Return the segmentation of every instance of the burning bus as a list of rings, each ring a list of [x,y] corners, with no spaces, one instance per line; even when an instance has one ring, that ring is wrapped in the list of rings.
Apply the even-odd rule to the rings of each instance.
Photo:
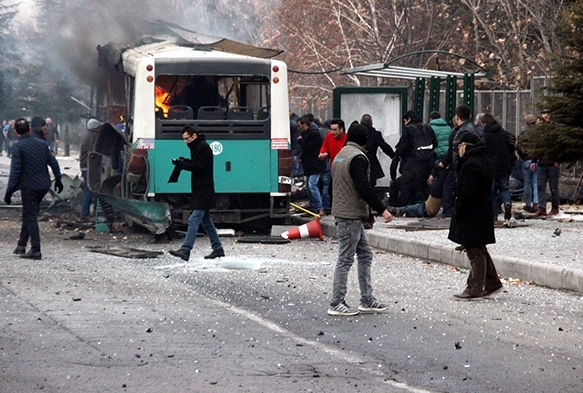
[[[171,28],[173,34],[160,37],[150,37],[128,47],[121,47],[111,44],[97,47],[104,81],[96,90],[97,116],[109,122],[102,126],[89,155],[88,184],[104,204],[123,214],[125,220],[145,227],[154,233],[161,234],[173,223],[185,224],[190,214],[190,176],[182,175],[176,184],[167,182],[173,170],[172,159],[190,154],[182,139],[182,130],[185,125],[194,125],[205,135],[214,155],[214,170],[217,208],[211,211],[214,223],[221,224],[269,223],[289,218],[291,187],[288,181],[291,169],[288,92],[286,63],[271,58],[281,52],[251,46],[224,39],[199,35],[187,30]]]

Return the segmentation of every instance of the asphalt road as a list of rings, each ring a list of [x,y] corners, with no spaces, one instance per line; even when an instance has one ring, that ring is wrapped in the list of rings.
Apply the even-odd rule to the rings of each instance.
[[[326,314],[338,244],[333,240],[299,240],[279,246],[237,242],[235,238],[224,238],[226,258],[211,261],[201,258],[211,250],[207,239],[199,238],[188,264],[166,253],[151,259],[124,258],[90,251],[90,246],[135,248],[163,251],[179,247],[181,241],[153,244],[149,235],[124,232],[109,234],[88,232],[83,240],[69,240],[76,232],[55,228],[56,216],[42,223],[43,261],[26,261],[12,255],[18,226],[14,210],[2,208],[0,228],[0,392],[348,392],[583,392],[583,310],[581,295],[522,284],[505,282],[505,291],[493,299],[478,301],[455,301],[451,295],[463,289],[467,272],[394,254],[377,252],[372,270],[376,297],[391,304],[386,313],[351,317],[331,317]],[[348,304],[358,306],[356,275],[350,274]]]

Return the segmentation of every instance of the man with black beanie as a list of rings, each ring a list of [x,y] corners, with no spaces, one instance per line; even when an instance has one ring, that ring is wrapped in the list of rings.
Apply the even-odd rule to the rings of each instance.
[[[346,146],[339,152],[332,163],[333,193],[332,213],[335,217],[338,238],[339,254],[334,274],[333,285],[333,294],[327,313],[334,316],[351,316],[356,315],[360,312],[371,313],[387,310],[388,305],[382,303],[373,297],[371,281],[371,267],[373,254],[363,226],[363,220],[367,220],[369,213],[369,206],[382,215],[385,222],[390,222],[392,217],[376,194],[369,180],[370,172],[370,163],[365,154],[365,148],[368,137],[368,130],[360,124],[352,124],[348,130]],[[358,260],[358,276],[360,291],[360,304],[357,311],[353,311],[346,303],[345,298],[347,291],[347,280],[350,269],[354,261],[355,253]]]

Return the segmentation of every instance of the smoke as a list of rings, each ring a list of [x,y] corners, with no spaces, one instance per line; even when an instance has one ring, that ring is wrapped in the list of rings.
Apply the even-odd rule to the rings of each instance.
[[[249,12],[244,13],[228,12],[241,7],[241,3],[227,0],[199,0],[194,2],[183,0],[99,0],[64,0],[58,9],[50,11],[46,25],[42,46],[52,67],[77,79],[82,83],[91,84],[97,73],[97,46],[111,42],[129,45],[146,35],[151,34],[152,21],[159,20],[173,23],[202,34],[226,37],[248,43],[249,37],[237,36],[241,29],[233,29],[233,26],[249,25],[248,21],[240,23],[236,20],[228,20],[225,15],[237,18],[244,18]],[[254,7],[253,2],[247,2],[247,11],[252,11]],[[258,31],[252,25],[250,31]]]

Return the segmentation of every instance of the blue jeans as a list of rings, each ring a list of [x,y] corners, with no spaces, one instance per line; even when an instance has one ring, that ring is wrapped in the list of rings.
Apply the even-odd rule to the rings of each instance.
[[[322,197],[318,185],[321,174],[317,173],[309,176],[308,179],[308,192],[310,207],[312,211],[317,212],[323,210],[323,206]]]
[[[426,207],[425,202],[423,202],[413,205],[409,205],[403,208],[404,214],[408,217],[427,217]]]
[[[322,175],[322,185],[323,183],[322,192],[322,202],[324,209],[331,209],[331,189],[330,191],[331,185],[331,175],[330,164],[328,160],[327,163],[325,172]]]
[[[560,201],[559,194],[559,178],[560,172],[559,168],[555,168],[554,166],[542,166],[540,165],[537,167],[538,183],[539,209],[546,211],[547,198],[546,187],[547,181],[549,185],[551,196],[551,209],[558,209]]]
[[[371,268],[373,253],[370,246],[363,226],[361,220],[344,219],[336,218],[336,225],[338,240],[339,254],[334,274],[333,283],[333,295],[330,305],[334,307],[345,300],[347,289],[347,281],[349,272],[354,260],[354,255],[357,254],[358,267],[357,269],[360,292],[360,304],[366,304],[373,300],[371,280]]]
[[[496,221],[498,213],[498,195],[502,201],[503,205],[511,204],[511,198],[509,188],[509,175],[503,175],[501,176],[495,176],[493,182],[492,190],[493,198],[494,220]]]
[[[538,205],[538,179],[537,170],[531,171],[530,166],[533,160],[525,160],[522,165],[522,169],[524,189],[524,201],[526,206],[531,207],[533,203]]]
[[[194,245],[199,226],[201,226],[208,237],[209,237],[213,251],[221,250],[222,244],[220,240],[209,211],[207,210],[193,210],[188,220],[188,229],[183,243],[181,247],[182,251],[190,252]]]
[[[83,196],[81,213],[81,217],[85,218],[89,216],[90,212],[91,203],[95,203],[95,195],[89,190],[87,182],[87,169],[81,169],[81,174],[83,181]]]

